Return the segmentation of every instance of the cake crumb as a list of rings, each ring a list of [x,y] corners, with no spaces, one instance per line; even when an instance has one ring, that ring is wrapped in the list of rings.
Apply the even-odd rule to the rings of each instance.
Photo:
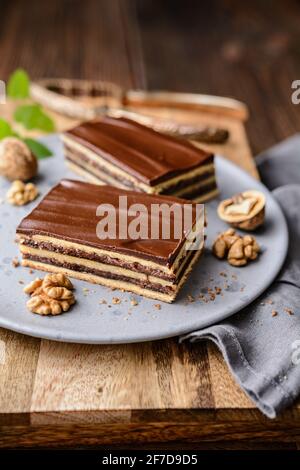
[[[157,310],[161,310],[161,305],[159,304],[154,304],[154,306]]]
[[[237,280],[237,275],[236,274],[232,274],[232,276],[231,276],[233,280]]]
[[[220,295],[222,291],[222,289],[220,287],[216,286],[215,287],[215,291],[216,295]]]
[[[117,297],[113,297],[112,302],[112,303],[116,305],[116,304],[120,304],[121,302],[121,300]]]
[[[130,302],[132,306],[137,306],[138,304],[137,300],[135,299],[131,299]]]
[[[187,297],[187,299],[189,303],[193,303],[195,300],[194,296],[190,294],[188,294]]]
[[[18,282],[20,285],[24,285],[24,281],[23,280],[19,280]]]
[[[104,299],[103,299],[98,302],[101,304],[107,304],[107,301]]]
[[[294,313],[292,309],[288,308],[284,308],[284,311],[288,314],[292,316],[293,314],[294,316]]]
[[[270,305],[274,304],[274,301],[270,299],[269,299],[265,302]]]
[[[17,257],[15,257],[14,259],[13,257],[12,264],[15,269],[16,268],[20,266],[20,263]]]
[[[227,277],[227,274],[226,273],[222,271],[222,272],[219,273],[219,275],[223,277]]]
[[[36,272],[32,269],[30,269],[29,271],[29,275],[30,273],[31,275],[35,273]]]
[[[209,292],[209,297],[211,301],[214,301],[216,297],[216,294],[213,292]]]
[[[275,310],[272,310],[272,317],[276,317],[278,314],[279,313]]]

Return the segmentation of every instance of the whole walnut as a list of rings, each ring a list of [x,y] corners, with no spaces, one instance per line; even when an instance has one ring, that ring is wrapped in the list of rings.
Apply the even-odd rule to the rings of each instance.
[[[11,181],[19,180],[26,181],[36,176],[38,169],[38,163],[36,158],[32,153],[28,146],[20,139],[13,137],[6,137],[0,143],[0,174]]]

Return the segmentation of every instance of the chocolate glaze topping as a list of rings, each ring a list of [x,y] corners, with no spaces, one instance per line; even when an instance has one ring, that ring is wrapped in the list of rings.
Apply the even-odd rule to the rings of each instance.
[[[164,135],[128,119],[122,118],[117,119],[106,117],[99,120],[86,122],[64,133],[109,161],[148,185],[153,186],[172,177],[213,161],[213,155],[198,148],[186,141]]]
[[[165,203],[170,206],[174,203],[185,204],[192,204],[193,210],[193,225],[197,216],[195,211],[196,205],[186,200],[168,196],[156,196],[124,190],[108,186],[102,186],[70,180],[63,180],[54,187],[31,213],[23,219],[17,229],[17,233],[30,236],[37,234],[48,236],[106,250],[115,251],[151,260],[162,265],[171,265],[184,242],[185,237],[183,232],[180,240],[174,238],[173,224],[175,220],[171,218],[170,239],[141,239],[135,240],[118,238],[101,240],[97,237],[96,228],[102,217],[96,215],[97,207],[101,204],[112,204],[116,209],[116,229],[117,236],[120,228],[119,223],[119,196],[127,196],[128,207],[136,203],[145,205],[148,210],[148,226],[150,235],[150,226],[151,204],[160,204]],[[128,216],[128,223],[137,217],[136,215]],[[162,215],[158,226],[162,226]]]

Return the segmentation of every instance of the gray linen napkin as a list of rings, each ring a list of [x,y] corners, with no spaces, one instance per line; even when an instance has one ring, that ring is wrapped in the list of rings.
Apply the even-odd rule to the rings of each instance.
[[[188,340],[192,342],[205,339],[212,340],[220,349],[228,366],[236,380],[261,411],[270,418],[275,418],[279,412],[292,403],[300,393],[300,133],[269,150],[258,157],[258,166],[263,182],[270,187],[282,186],[272,191],[281,206],[288,222],[290,241],[288,257],[278,277],[271,287],[252,304],[226,321],[181,337],[180,341]],[[276,310],[279,314],[273,317],[270,312]],[[272,305],[267,303],[271,299]],[[284,309],[290,309],[290,313]]]

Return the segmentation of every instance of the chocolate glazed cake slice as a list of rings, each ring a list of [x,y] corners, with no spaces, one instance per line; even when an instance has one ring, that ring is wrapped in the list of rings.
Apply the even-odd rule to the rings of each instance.
[[[196,147],[187,141],[164,135],[133,121],[123,118],[116,119],[105,117],[96,121],[86,122],[64,133],[62,137],[64,145],[66,159],[70,168],[90,181],[99,184],[107,184],[124,189],[130,189],[151,194],[167,194],[203,202],[214,197],[218,194],[216,182],[213,155]]]
[[[53,272],[62,272],[72,277],[113,288],[121,289],[162,301],[171,302],[173,301],[203,249],[204,235],[204,208],[189,201],[167,196],[158,196],[122,190],[114,187],[94,185],[76,181],[64,180],[53,188],[33,211],[23,219],[17,229],[17,235],[23,260],[21,264],[31,268]],[[143,237],[131,237],[128,230],[136,219],[136,215],[132,215],[133,204],[144,205],[143,218]],[[110,238],[103,238],[103,230],[99,232],[99,222],[104,223],[104,217],[99,217],[99,207],[107,209],[109,204],[116,216],[112,219]],[[184,224],[183,207],[189,207],[190,211],[189,225]],[[164,238],[162,229],[170,220],[169,233]],[[153,237],[154,221],[158,225],[157,238]],[[199,241],[196,249],[189,249],[195,238]],[[119,203],[122,195],[122,205],[126,198],[126,211]],[[182,226],[178,237],[178,225]],[[153,213],[153,204],[158,212]]]

